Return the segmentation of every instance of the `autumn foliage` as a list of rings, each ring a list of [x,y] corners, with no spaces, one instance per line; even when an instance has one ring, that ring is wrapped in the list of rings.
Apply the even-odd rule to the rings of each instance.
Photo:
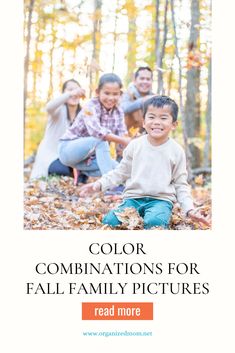
[[[45,230],[50,229],[64,230],[68,229],[87,230],[107,230],[113,229],[108,226],[102,224],[102,218],[109,210],[114,208],[121,202],[122,198],[120,195],[104,195],[100,193],[88,198],[79,198],[79,192],[80,186],[74,186],[72,178],[66,177],[51,177],[47,180],[30,181],[25,184],[25,204],[24,225],[25,229]],[[203,215],[210,218],[211,209],[210,194],[210,186],[202,185],[203,179],[201,176],[192,191],[194,198],[196,207],[199,207]],[[172,216],[170,230],[180,230],[209,229],[205,225],[196,223],[182,216],[178,205],[175,205]],[[125,230],[143,230],[143,224],[142,219],[134,209],[130,208],[119,214],[119,219],[123,224],[115,229]],[[153,230],[161,230],[161,228],[153,228]]]

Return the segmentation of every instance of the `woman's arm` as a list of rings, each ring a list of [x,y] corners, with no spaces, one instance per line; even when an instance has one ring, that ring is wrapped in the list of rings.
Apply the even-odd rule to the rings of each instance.
[[[70,97],[75,96],[79,97],[77,98],[84,97],[85,93],[85,91],[81,88],[79,87],[75,89],[74,90],[65,92],[59,96],[49,101],[46,106],[46,110],[51,116],[55,117],[57,116],[59,112],[59,108],[68,101]]]
[[[54,115],[58,109],[59,108],[64,104],[65,104],[70,97],[70,92],[66,92],[61,95],[49,101],[46,106],[46,110],[50,115]]]

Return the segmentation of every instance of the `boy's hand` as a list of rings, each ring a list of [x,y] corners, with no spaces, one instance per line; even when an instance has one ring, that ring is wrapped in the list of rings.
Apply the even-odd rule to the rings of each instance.
[[[88,196],[90,194],[101,191],[101,185],[98,181],[96,182],[90,183],[85,185],[81,187],[79,194],[79,196],[84,197]]]
[[[202,223],[209,227],[211,226],[211,222],[205,217],[201,215],[200,211],[196,209],[188,211],[187,216],[191,218],[193,220],[197,222]]]

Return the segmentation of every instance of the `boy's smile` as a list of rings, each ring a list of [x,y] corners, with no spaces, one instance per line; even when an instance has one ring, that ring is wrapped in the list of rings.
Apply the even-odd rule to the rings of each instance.
[[[160,107],[149,106],[145,116],[144,125],[144,127],[148,135],[148,139],[151,144],[156,145],[160,145],[166,142],[168,139],[170,132],[176,128],[177,124],[177,122],[173,122],[173,118],[171,114],[171,109],[166,104],[166,106],[159,108]]]

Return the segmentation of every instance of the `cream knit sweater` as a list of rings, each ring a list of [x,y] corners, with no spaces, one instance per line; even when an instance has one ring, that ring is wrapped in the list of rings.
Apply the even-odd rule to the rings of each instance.
[[[48,177],[48,170],[51,163],[58,158],[58,150],[59,140],[66,130],[70,125],[70,123],[67,118],[67,113],[65,104],[70,96],[70,92],[65,92],[58,97],[52,100],[47,104],[46,109],[49,114],[48,120],[44,136],[38,148],[36,157],[31,174],[31,179],[43,177]]]
[[[128,145],[124,151],[123,159],[117,168],[102,176],[99,181],[102,187],[102,192],[115,186],[125,183],[124,198],[136,198],[149,197],[169,201],[172,203],[179,202],[181,207],[185,213],[194,208],[189,186],[187,182],[186,160],[183,148],[170,137],[167,142],[159,146],[153,146],[148,140],[147,135],[135,139]]]

